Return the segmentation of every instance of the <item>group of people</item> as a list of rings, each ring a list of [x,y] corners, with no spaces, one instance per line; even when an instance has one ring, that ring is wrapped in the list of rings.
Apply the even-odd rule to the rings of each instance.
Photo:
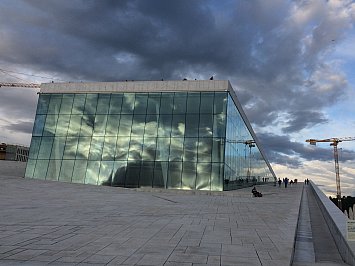
[[[291,187],[293,184],[297,184],[298,180],[296,179],[292,180],[292,179],[290,180],[289,178],[285,177],[285,179],[284,177],[282,181],[280,178],[279,178],[277,182],[278,182],[279,187],[281,187],[281,185],[283,182],[286,189],[289,183]]]

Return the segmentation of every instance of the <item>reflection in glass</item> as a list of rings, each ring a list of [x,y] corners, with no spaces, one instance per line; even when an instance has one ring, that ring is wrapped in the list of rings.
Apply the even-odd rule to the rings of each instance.
[[[86,171],[85,182],[83,183],[88,184],[96,185],[98,183],[98,179],[100,166],[100,161],[88,161]]]
[[[62,163],[60,172],[59,177],[59,181],[61,181],[70,182],[71,180],[74,164],[74,160],[63,160]]]
[[[79,183],[84,183],[86,174],[87,165],[87,161],[85,160],[75,160],[72,177],[72,182]]]

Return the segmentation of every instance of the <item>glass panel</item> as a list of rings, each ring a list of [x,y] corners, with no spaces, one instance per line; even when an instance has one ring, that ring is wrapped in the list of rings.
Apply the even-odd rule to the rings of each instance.
[[[50,101],[50,95],[48,94],[40,94],[39,96],[37,108],[37,114],[47,114],[48,110],[48,106]]]
[[[114,167],[114,174],[113,179],[112,186],[124,186],[125,184],[126,169],[127,167],[127,161],[116,161]]]
[[[85,102],[84,115],[91,114],[95,114],[96,112],[97,103],[98,99],[98,94],[87,94],[86,100]]]
[[[130,136],[131,132],[132,120],[132,115],[121,115],[120,123],[119,128],[119,136]]]
[[[169,156],[170,140],[170,138],[157,138],[157,146],[156,157],[156,161],[166,161]]]
[[[156,138],[154,137],[146,137],[144,138],[143,151],[142,156],[143,160],[149,161],[153,161],[155,160],[156,148]]]
[[[198,137],[199,123],[199,115],[197,114],[193,115],[187,114],[186,117],[186,130],[185,137]]]
[[[176,114],[185,114],[186,112],[186,107],[187,95],[186,93],[182,93],[178,92],[180,93],[175,93],[174,102],[174,106],[173,113]]]
[[[85,184],[90,184],[97,185],[98,181],[99,172],[100,166],[100,161],[88,161],[87,164],[87,166],[85,180]]]
[[[51,136],[55,135],[57,122],[58,116],[59,115],[47,115],[45,124],[43,132],[43,136]]]
[[[78,136],[80,131],[81,121],[81,115],[71,115],[70,122],[69,121],[68,135],[71,136]]]
[[[49,160],[37,160],[36,165],[35,171],[34,174],[34,178],[41,179],[45,180],[46,176],[48,165]]]
[[[148,95],[149,94],[141,93],[137,93],[135,99],[134,114],[146,114],[147,105]]]
[[[213,115],[211,114],[200,114],[199,127],[199,137],[212,137],[213,135]]]
[[[43,137],[41,143],[40,148],[38,154],[38,159],[48,159],[50,158],[51,148],[52,150],[53,137]]]
[[[25,178],[33,178],[34,170],[35,170],[36,160],[28,159],[26,166]]]
[[[91,137],[80,137],[78,143],[77,151],[76,153],[76,157],[74,157],[78,160],[79,159],[87,160],[89,157],[89,153],[91,141]]]
[[[173,108],[174,94],[172,93],[162,93],[161,99],[160,114],[172,114]]]
[[[153,187],[166,188],[168,171],[168,162],[162,162],[156,161],[155,164],[154,174]]]
[[[197,147],[198,139],[196,138],[185,138],[184,147],[184,155],[183,159],[184,161],[195,162],[197,161]]]
[[[85,160],[76,160],[74,166],[72,177],[72,182],[77,183],[84,183],[86,174],[87,165],[87,161]]]
[[[72,114],[82,114],[84,110],[85,102],[86,98],[86,94],[75,94],[74,99],[72,111]]]
[[[64,151],[63,158],[66,159],[75,159],[76,155],[78,139],[77,137],[67,137],[65,146]]]
[[[198,161],[201,162],[211,162],[211,158],[213,145],[213,139],[211,138],[200,138],[198,142]]]
[[[214,113],[217,114],[226,113],[227,96],[227,92],[217,92],[215,93],[214,106]]]
[[[105,135],[108,136],[117,136],[118,132],[119,125],[120,121],[120,115],[109,115],[107,121]]]
[[[60,109],[60,114],[71,114],[74,98],[74,94],[63,94],[63,97]]]
[[[99,185],[111,186],[113,181],[114,175],[114,161],[102,161],[100,164],[99,183]]]
[[[58,117],[56,131],[55,135],[58,136],[66,136],[67,134],[68,129],[70,120],[70,115],[62,115],[62,114]]]
[[[213,113],[214,103],[214,93],[210,93],[204,92],[202,93],[201,94],[201,98],[200,113],[210,114]]]
[[[96,136],[104,136],[105,134],[106,125],[107,121],[107,115],[96,115],[95,118],[95,122],[93,135]]]
[[[223,164],[215,163],[212,164],[211,181],[211,190],[216,191],[222,191],[223,189],[223,182],[222,184],[223,176]]]
[[[98,102],[97,107],[96,114],[107,114],[109,110],[110,104],[110,94],[99,94]]]
[[[33,129],[33,136],[42,136],[44,126],[46,117],[46,115],[36,115],[36,116]]]
[[[196,177],[196,163],[190,162],[183,162],[182,184],[182,189],[195,189]]]
[[[66,139],[66,137],[54,137],[51,154],[50,158],[53,160],[54,159],[62,159],[65,145]],[[59,173],[59,170],[58,171]]]
[[[122,104],[122,108],[121,113],[124,114],[132,114],[134,109],[135,97],[135,93],[124,93],[123,101]]]
[[[48,169],[46,177],[46,180],[53,180],[57,181],[59,179],[59,175],[61,166],[61,160],[50,160],[49,162]]]
[[[172,116],[173,115],[160,115],[159,118],[158,135],[161,137],[170,137],[171,132]]]
[[[41,137],[32,137],[31,142],[29,154],[29,158],[32,159],[37,159],[38,155],[39,147],[40,147]]]
[[[160,104],[161,93],[149,93],[149,95],[147,107],[147,114],[159,114]],[[170,109],[171,110],[171,106]],[[171,111],[169,112],[171,113]]]
[[[104,141],[104,137],[93,137],[91,143],[89,156],[89,160],[101,160],[102,152]]]
[[[143,141],[143,136],[139,137],[131,137],[129,151],[128,159],[131,160],[140,160],[142,159]]]
[[[200,103],[200,93],[190,93],[189,91],[187,99],[187,114],[199,113]]]
[[[168,176],[167,187],[170,188],[181,188],[181,182],[182,166],[182,162],[170,162],[169,165],[168,172]]]
[[[222,139],[218,139],[214,138],[213,140],[212,155],[212,162],[223,162],[224,158],[224,143],[223,145],[224,140]]]
[[[136,115],[136,114],[133,116],[132,131],[131,135],[134,136],[142,136],[144,134],[145,120],[145,115]]]
[[[57,114],[59,113],[62,97],[62,95],[52,94],[50,100],[48,108],[48,114]]]
[[[198,163],[197,166],[196,188],[198,190],[211,190],[211,184],[210,180],[211,176],[211,164],[209,163]]]
[[[157,136],[157,131],[158,127],[159,117],[158,115],[147,115],[146,118],[144,133],[145,136],[151,136],[149,137]]]
[[[172,129],[171,136],[174,137],[183,137],[185,134],[185,115],[173,115],[172,120]]]
[[[142,163],[140,177],[139,183],[139,187],[152,187],[153,178],[154,174],[154,161],[143,161]]]
[[[59,181],[63,181],[70,182],[71,180],[74,164],[74,160],[63,160],[62,163],[60,172],[59,177]]]
[[[110,161],[114,160],[116,152],[116,144],[117,138],[115,137],[111,137],[105,136],[104,145],[102,155],[102,160],[106,160]]]
[[[83,115],[81,119],[81,122],[79,122],[78,126],[78,130],[80,129],[80,136],[92,136],[95,123],[95,115]],[[81,127],[80,128],[80,123],[81,123]]]
[[[226,128],[225,121],[225,114],[217,114],[219,115],[214,115],[213,133],[214,138],[215,137],[219,137],[223,138],[225,135]]]
[[[123,98],[123,94],[112,94],[111,97],[109,112],[109,114],[120,114],[121,112],[121,107]]]
[[[126,137],[119,137],[117,138],[116,151],[115,160],[126,160],[128,156],[128,152],[130,139]]]
[[[170,150],[169,161],[182,161],[184,149],[184,138],[171,138]],[[166,161],[166,158],[165,159]]]
[[[126,178],[125,183],[125,187],[138,187],[138,183],[140,175],[140,173],[141,161],[128,161],[127,163]]]

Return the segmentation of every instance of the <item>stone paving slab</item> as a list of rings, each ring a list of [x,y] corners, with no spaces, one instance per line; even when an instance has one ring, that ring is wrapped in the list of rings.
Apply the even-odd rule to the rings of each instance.
[[[0,174],[0,265],[170,265],[289,265],[292,255],[302,188],[302,183],[286,189],[267,185],[257,187],[265,195],[261,198],[251,197],[250,188],[220,193],[153,190],[130,189],[85,185],[28,179]]]

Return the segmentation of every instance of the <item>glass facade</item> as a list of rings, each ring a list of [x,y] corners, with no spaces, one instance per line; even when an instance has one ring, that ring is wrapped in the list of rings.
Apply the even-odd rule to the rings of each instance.
[[[161,188],[223,191],[237,188],[251,182],[259,181],[269,175],[269,170],[257,147],[250,147],[242,143],[252,138],[227,90],[214,92],[177,92],[127,93],[79,93],[65,94],[41,93],[39,97],[28,162],[25,177],[52,180],[90,184],[129,187],[154,187]]]

